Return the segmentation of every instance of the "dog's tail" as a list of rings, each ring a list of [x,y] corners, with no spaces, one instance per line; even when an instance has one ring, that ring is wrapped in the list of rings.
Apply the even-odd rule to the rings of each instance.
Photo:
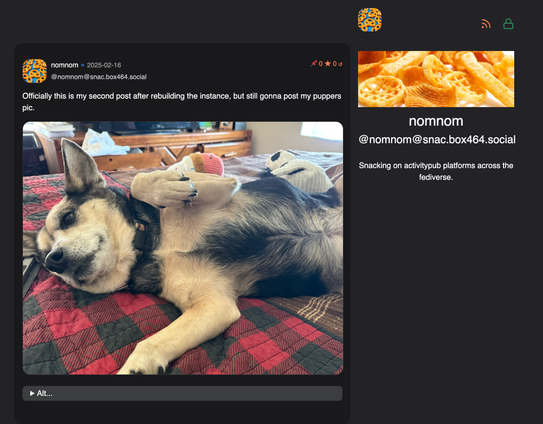
[[[337,196],[339,200],[341,206],[343,206],[343,174],[336,182],[333,187],[332,187],[328,190],[326,194],[333,195]]]

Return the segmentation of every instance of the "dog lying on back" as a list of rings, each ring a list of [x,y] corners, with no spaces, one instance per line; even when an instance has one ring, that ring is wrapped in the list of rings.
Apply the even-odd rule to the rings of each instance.
[[[182,311],[182,315],[167,327],[138,344],[118,374],[152,374],[164,372],[168,363],[193,348],[223,332],[241,316],[235,301],[241,296],[257,297],[314,295],[343,290],[343,178],[324,194],[307,194],[280,178],[268,178],[241,185],[236,178],[225,178],[210,174],[161,171],[138,174],[132,182],[130,200],[121,189],[108,187],[93,159],[76,144],[63,139],[62,150],[65,173],[65,198],[49,212],[44,228],[37,232],[23,232],[23,256],[36,256],[49,271],[73,287],[92,293],[113,292],[127,286],[133,291],[153,293],[173,303]]]

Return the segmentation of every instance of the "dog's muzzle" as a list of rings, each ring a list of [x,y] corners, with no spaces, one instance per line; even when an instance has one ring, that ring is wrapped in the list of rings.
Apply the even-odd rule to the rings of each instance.
[[[60,248],[50,252],[46,257],[45,262],[45,267],[51,271],[60,274],[64,272],[68,266],[68,262],[64,256],[64,251]]]

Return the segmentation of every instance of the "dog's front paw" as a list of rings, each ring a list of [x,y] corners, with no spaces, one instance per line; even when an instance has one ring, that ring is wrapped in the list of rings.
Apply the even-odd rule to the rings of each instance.
[[[167,360],[162,360],[154,349],[148,349],[146,345],[143,343],[138,344],[135,350],[129,357],[123,367],[119,370],[118,375],[129,374],[164,374],[168,364]]]
[[[166,171],[156,171],[145,174],[141,173],[137,175],[132,182],[131,189],[133,196],[142,201],[159,208],[172,207],[179,208],[192,201],[198,194],[191,180],[182,173],[174,170],[168,170]]]

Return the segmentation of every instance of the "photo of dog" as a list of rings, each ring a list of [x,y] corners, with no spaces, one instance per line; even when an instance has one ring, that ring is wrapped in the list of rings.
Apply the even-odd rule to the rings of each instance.
[[[37,232],[23,232],[23,256],[34,256],[52,273],[75,289],[94,294],[111,293],[126,287],[134,292],[150,293],[172,302],[183,314],[164,329],[140,342],[121,368],[119,374],[162,374],[169,362],[223,332],[241,317],[236,302],[239,297],[267,298],[273,296],[289,297],[334,292],[343,293],[343,177],[325,192],[308,194],[282,178],[265,178],[240,185],[238,179],[203,173],[163,170],[137,174],[132,183],[129,199],[122,190],[107,186],[93,159],[75,143],[63,139],[62,146],[66,197],[50,210],[43,228]]]

